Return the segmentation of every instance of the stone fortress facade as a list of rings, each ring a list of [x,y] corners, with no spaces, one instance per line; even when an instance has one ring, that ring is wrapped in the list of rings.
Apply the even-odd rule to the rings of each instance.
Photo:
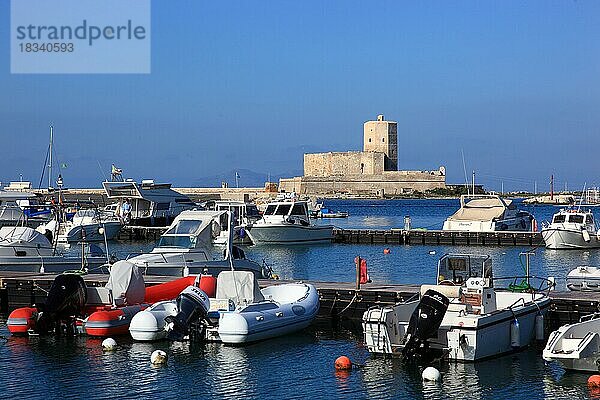
[[[445,174],[445,168],[441,167],[435,171],[406,171],[398,170],[398,143],[397,122],[391,121],[386,121],[383,115],[379,115],[376,121],[368,121],[364,123],[363,132],[363,151],[335,152],[304,154],[304,176],[300,177],[280,179],[279,191],[292,192],[309,195],[339,195],[390,196],[408,194],[446,187]]]

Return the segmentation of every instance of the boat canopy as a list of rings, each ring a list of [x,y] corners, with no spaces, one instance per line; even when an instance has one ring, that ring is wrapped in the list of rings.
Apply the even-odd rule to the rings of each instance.
[[[224,271],[219,273],[217,280],[217,289],[216,298],[221,299],[228,299],[233,301],[236,305],[247,304],[263,301],[264,298],[260,290],[259,284],[252,271]]]
[[[108,281],[105,287],[113,292],[113,301],[115,305],[134,304],[138,304],[143,302],[145,297],[145,285],[143,277],[136,265],[128,261],[121,260],[113,264],[110,269],[110,273]]]
[[[488,278],[487,286],[492,286],[493,271],[492,270],[492,261],[490,257],[486,255],[454,254],[446,254],[438,261],[438,283],[446,281],[451,282],[456,285],[462,285],[470,278]]]
[[[511,200],[504,200],[494,197],[488,198],[476,198],[462,204],[461,208],[454,214],[448,218],[448,220],[465,221],[493,221],[491,220],[502,218],[507,208],[510,209],[515,208]]]
[[[0,244],[7,245],[26,242],[39,247],[50,247],[52,246],[48,239],[41,233],[29,227],[2,227],[0,230]]]
[[[220,221],[223,216],[226,216],[227,211],[203,211],[190,210],[181,212],[175,219],[165,233],[161,237],[157,247],[165,247],[200,248],[210,247],[212,242],[212,236],[217,236],[220,232],[221,228]]]

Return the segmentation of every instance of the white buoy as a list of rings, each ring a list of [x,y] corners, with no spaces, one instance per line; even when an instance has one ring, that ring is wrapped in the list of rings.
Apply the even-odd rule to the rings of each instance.
[[[167,353],[161,350],[156,350],[152,353],[151,358],[151,363],[154,365],[166,364],[168,358]]]
[[[102,342],[102,346],[105,351],[111,351],[115,350],[117,346],[117,342],[113,339],[111,338],[107,338]]]
[[[429,252],[430,255],[435,255],[436,253],[436,251],[434,250],[432,250],[430,251]]]
[[[520,326],[518,321],[516,318],[511,322],[510,327],[510,339],[511,347],[516,348],[520,348],[521,346],[520,333]]]
[[[426,368],[425,368],[422,374],[422,378],[424,382],[437,382],[441,380],[441,376],[440,371],[433,367],[428,367]]]

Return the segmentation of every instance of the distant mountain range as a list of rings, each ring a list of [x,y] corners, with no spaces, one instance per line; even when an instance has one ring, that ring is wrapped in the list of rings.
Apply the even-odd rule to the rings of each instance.
[[[245,169],[238,169],[211,176],[202,177],[198,178],[193,181],[193,187],[221,187],[221,182],[227,182],[230,187],[236,187],[236,172],[238,175],[238,181],[239,187],[263,187],[269,178],[269,174],[264,172],[258,172]],[[278,174],[270,173],[270,182],[278,182],[280,178],[286,178],[298,176],[302,176],[303,172],[304,171],[298,170]]]

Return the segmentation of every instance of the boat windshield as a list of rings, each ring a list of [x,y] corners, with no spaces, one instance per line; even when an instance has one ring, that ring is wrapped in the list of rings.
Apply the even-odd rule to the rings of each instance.
[[[492,275],[492,264],[489,256],[465,255],[445,255],[440,260],[438,264],[438,283],[445,282],[452,282],[453,284],[460,285],[465,284],[468,278],[477,277],[490,278],[490,286]]]
[[[291,215],[304,216],[307,214],[305,204],[303,203],[295,203],[292,209]]]
[[[586,224],[593,224],[594,222],[593,216],[591,214],[587,214],[586,217]]]
[[[166,235],[188,234],[192,234],[196,233],[202,224],[202,220],[180,220],[176,225],[167,230]]]
[[[577,223],[582,224],[584,220],[584,216],[580,214],[570,214],[569,217],[568,222],[573,223]]]
[[[251,206],[250,204],[246,206],[246,215],[249,217],[258,217],[260,216],[258,208],[254,205],[252,204]]]
[[[191,248],[195,248],[196,242],[196,236],[188,236],[184,235],[178,236],[174,236],[162,235],[159,241],[158,247],[168,247]]]
[[[275,212],[277,206],[273,204],[269,204],[271,205],[268,205],[264,213],[264,215],[273,215]]]
[[[563,214],[556,214],[553,219],[553,223],[564,223],[565,221],[566,216]]]
[[[280,204],[277,209],[275,213],[275,215],[286,215],[289,213],[291,206],[291,204]]]

